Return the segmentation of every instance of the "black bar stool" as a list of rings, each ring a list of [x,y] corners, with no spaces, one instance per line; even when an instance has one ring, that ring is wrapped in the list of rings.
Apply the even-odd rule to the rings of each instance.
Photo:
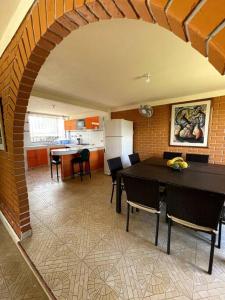
[[[89,175],[91,179],[90,157],[90,151],[88,149],[84,149],[79,152],[79,155],[72,160],[72,164],[74,165],[78,164],[79,165],[79,169],[78,173],[75,173],[74,171],[74,175],[77,174],[80,176],[81,181],[83,180],[83,176],[85,175]]]
[[[59,181],[59,174],[58,167],[61,163],[61,159],[60,156],[56,155],[52,155],[50,150],[50,162],[51,176],[52,180],[53,178],[53,165],[57,166],[56,167],[57,177],[57,181]]]

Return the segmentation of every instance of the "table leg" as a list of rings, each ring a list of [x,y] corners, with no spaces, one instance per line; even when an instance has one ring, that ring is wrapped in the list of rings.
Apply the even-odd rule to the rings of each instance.
[[[117,213],[121,213],[121,194],[122,196],[121,189],[121,176],[118,175],[117,177],[116,192],[116,211]]]

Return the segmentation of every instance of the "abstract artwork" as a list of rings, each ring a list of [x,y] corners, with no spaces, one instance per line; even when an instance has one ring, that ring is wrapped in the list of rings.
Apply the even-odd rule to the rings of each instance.
[[[207,147],[208,141],[208,133],[209,125],[211,100],[204,100],[206,101],[201,101],[189,103],[181,103],[183,104],[172,105],[171,120],[170,145],[179,146],[202,147]]]
[[[5,146],[4,133],[3,119],[3,115],[1,101],[0,102],[0,150],[5,150]]]

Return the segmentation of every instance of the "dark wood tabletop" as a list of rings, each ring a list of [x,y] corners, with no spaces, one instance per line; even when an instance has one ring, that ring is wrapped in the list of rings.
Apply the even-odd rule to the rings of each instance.
[[[117,181],[117,191],[116,206],[116,210],[119,214],[121,211],[121,194],[120,190],[121,178],[123,175],[128,176],[147,179],[151,180],[153,179],[158,180],[162,184],[174,184],[186,187],[194,188],[206,191],[213,192],[225,195],[225,165],[220,165],[190,162],[188,168],[181,171],[177,171],[170,168],[166,166],[167,160],[162,159],[153,157],[139,163],[135,165],[122,170],[123,171],[118,172]]]

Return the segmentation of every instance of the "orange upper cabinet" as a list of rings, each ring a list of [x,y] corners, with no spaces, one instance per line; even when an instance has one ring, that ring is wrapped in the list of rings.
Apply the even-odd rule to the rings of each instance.
[[[85,125],[86,129],[98,129],[99,127],[99,117],[97,116],[93,117],[89,117],[85,118]]]
[[[76,120],[65,120],[64,123],[64,127],[65,131],[76,130]]]

